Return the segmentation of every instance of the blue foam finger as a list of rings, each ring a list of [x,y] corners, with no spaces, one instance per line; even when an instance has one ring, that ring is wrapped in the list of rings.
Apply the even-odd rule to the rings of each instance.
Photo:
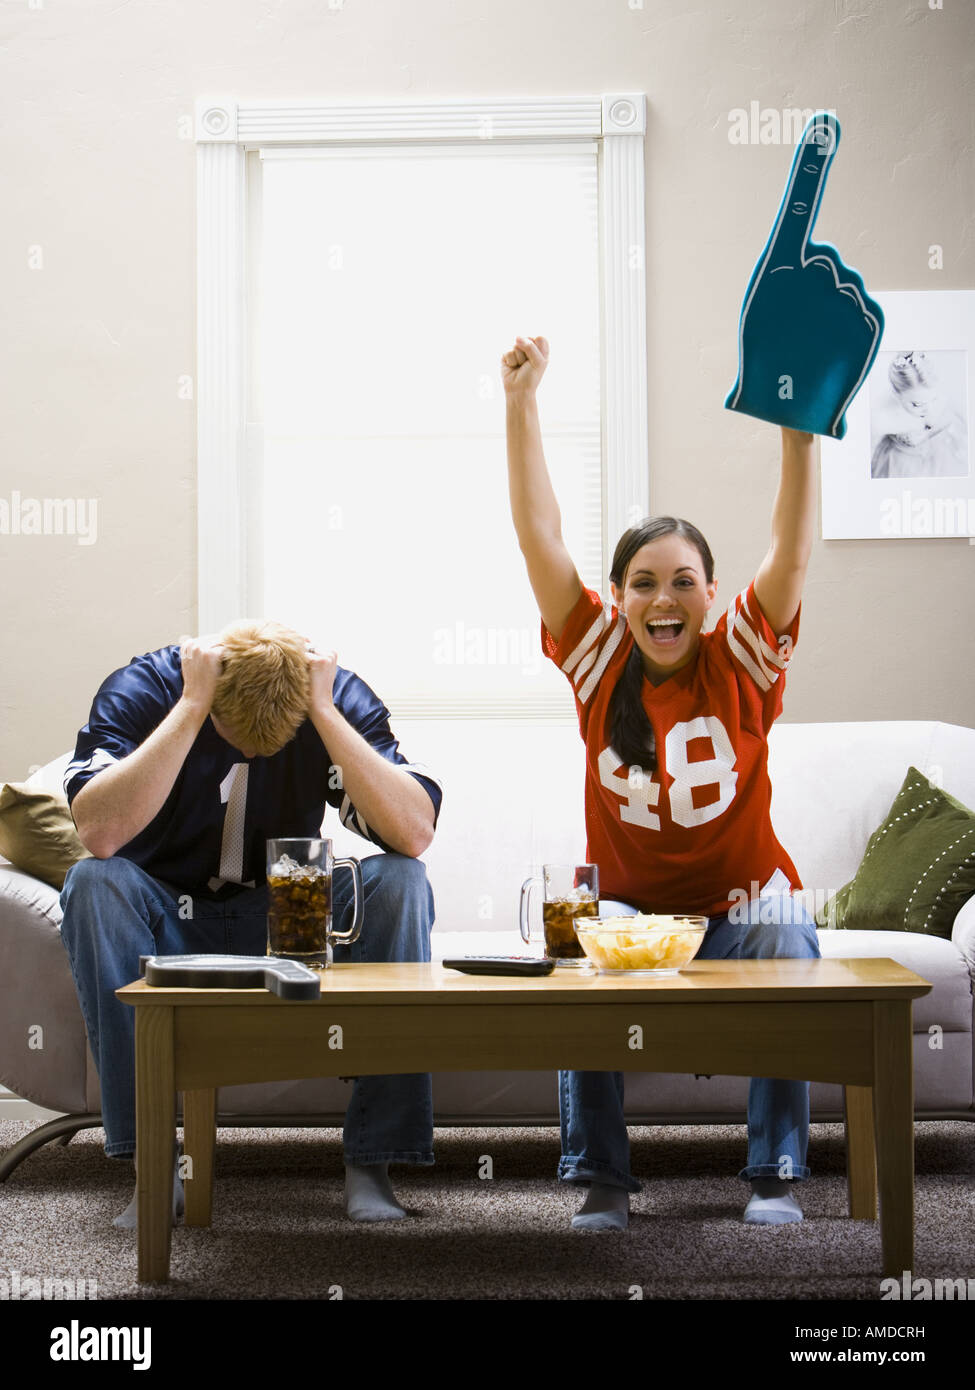
[[[845,413],[870,371],[881,341],[885,319],[879,305],[866,292],[860,273],[845,264],[834,246],[810,240],[840,135],[839,122],[829,113],[819,112],[810,120],[797,147],[786,188],[767,243],[750,277],[740,316],[738,377],[725,402],[726,408],[796,430],[842,438],[846,431]]]

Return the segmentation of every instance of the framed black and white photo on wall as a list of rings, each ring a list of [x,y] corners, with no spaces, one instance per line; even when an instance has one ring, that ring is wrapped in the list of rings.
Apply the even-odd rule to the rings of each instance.
[[[973,464],[973,403],[975,399],[975,291],[899,292],[877,293],[886,321],[883,341],[869,376],[847,413],[847,433],[843,441],[822,437],[822,533],[824,539],[879,539],[975,537],[975,468]]]

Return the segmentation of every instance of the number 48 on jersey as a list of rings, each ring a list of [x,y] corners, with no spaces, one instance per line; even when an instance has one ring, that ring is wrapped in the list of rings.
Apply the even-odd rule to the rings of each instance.
[[[672,822],[687,828],[700,826],[723,814],[734,799],[738,774],[735,770],[735,752],[730,738],[720,719],[712,714],[674,724],[665,739],[664,764],[671,783],[668,794]],[[622,761],[612,747],[607,745],[599,755],[598,768],[601,785],[621,799],[619,812],[622,822],[660,831],[660,818],[651,808],[658,807],[662,783],[635,766],[626,777],[617,773]],[[712,758],[691,762],[688,756],[688,744],[694,739],[709,739],[713,752]],[[708,805],[694,807],[692,794],[694,787],[716,786],[719,797]]]

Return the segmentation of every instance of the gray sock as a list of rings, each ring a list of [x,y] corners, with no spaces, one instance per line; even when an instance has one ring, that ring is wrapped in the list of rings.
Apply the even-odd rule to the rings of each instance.
[[[113,1224],[116,1228],[133,1230],[137,1228],[138,1220],[138,1186],[131,1201],[122,1213],[114,1219]],[[174,1164],[173,1187],[173,1225],[177,1224],[184,1214],[184,1194],[183,1185],[178,1173],[178,1150]]]
[[[345,1164],[345,1196],[346,1214],[351,1220],[359,1222],[376,1222],[404,1219],[407,1213],[397,1201],[391,1187],[388,1175],[388,1162],[365,1165]]]
[[[629,1210],[629,1193],[625,1188],[592,1182],[586,1200],[572,1220],[572,1227],[577,1230],[596,1231],[621,1231],[627,1229]]]
[[[751,1181],[752,1195],[745,1209],[744,1221],[749,1224],[776,1225],[803,1221],[803,1213],[793,1195],[791,1182],[775,1178],[760,1178]]]

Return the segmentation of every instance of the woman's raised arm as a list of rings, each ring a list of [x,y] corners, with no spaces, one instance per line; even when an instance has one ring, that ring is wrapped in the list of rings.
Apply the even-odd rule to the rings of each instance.
[[[780,482],[773,509],[771,545],[755,577],[755,595],[774,633],[780,635],[788,629],[799,607],[803,585],[812,547],[816,513],[816,469],[814,435],[782,428],[782,457]]]
[[[502,356],[502,377],[506,396],[507,448],[510,504],[519,545],[525,559],[529,578],[544,624],[557,641],[584,587],[562,537],[561,515],[544,459],[536,395],[536,391],[549,360],[549,345],[543,337],[532,339],[517,338],[514,348]]]

